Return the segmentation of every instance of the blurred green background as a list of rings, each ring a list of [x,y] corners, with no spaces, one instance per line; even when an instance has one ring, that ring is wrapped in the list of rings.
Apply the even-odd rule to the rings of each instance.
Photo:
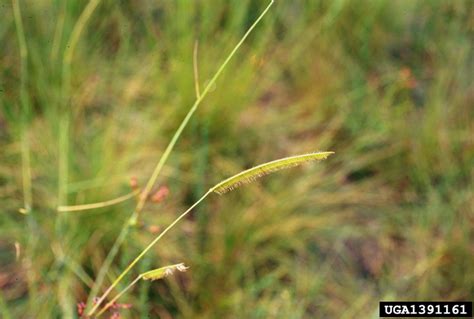
[[[235,57],[189,123],[158,180],[156,188],[168,187],[169,195],[159,203],[149,201],[108,274],[104,289],[158,232],[218,181],[251,166],[282,157],[314,151],[336,151],[328,160],[275,174],[221,197],[214,195],[167,235],[132,274],[181,261],[192,267],[186,272],[161,281],[140,283],[119,301],[133,306],[119,311],[123,318],[377,318],[379,300],[472,300],[474,296],[474,45],[474,1],[316,1],[277,1]],[[122,226],[136,205],[133,199],[114,206],[82,212],[57,213],[57,203],[73,205],[100,202],[131,192],[130,179],[143,187],[166,146],[195,99],[193,72],[193,46],[198,40],[198,64],[202,88],[268,2],[247,0],[172,1],[130,0],[101,0],[86,22],[79,19],[89,1],[19,1],[26,48],[22,58],[12,2],[2,0],[0,10],[0,318],[78,318],[76,305],[87,298],[89,288]],[[73,29],[83,27],[75,45]]]

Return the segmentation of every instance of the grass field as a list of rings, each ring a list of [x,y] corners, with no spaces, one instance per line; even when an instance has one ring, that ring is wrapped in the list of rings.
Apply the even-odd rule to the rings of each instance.
[[[141,272],[182,262],[191,268],[158,281],[142,281],[133,286],[103,318],[225,318],[378,318],[379,300],[474,300],[474,1],[363,0],[359,1],[277,1],[240,47],[184,129],[151,190],[150,195],[108,269],[98,292],[103,293],[124,269],[164,228],[219,181],[250,167],[279,158],[316,151],[335,151],[328,159],[271,175],[222,196],[212,195],[164,237],[113,290],[111,297],[127,286]],[[196,99],[194,65],[198,70],[201,92],[240,39],[268,4],[265,0],[151,1],[77,0],[61,1],[3,0],[0,7],[0,318],[78,318],[104,262],[141,196],[133,196],[112,206],[104,203],[144,188],[166,147]],[[102,202],[104,207],[79,211],[58,211],[58,206],[91,204]]]

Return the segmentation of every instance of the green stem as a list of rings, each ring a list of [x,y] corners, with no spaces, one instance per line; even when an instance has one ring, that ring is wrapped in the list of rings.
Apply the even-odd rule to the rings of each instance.
[[[71,78],[71,66],[75,50],[81,35],[91,17],[101,0],[90,0],[82,12],[75,24],[67,43],[62,60],[62,65],[61,92],[58,110],[59,122],[58,131],[58,201],[57,206],[67,205],[68,170],[69,162],[68,156],[69,154],[69,136],[70,116]],[[58,291],[61,309],[64,317],[72,317],[71,297],[69,285],[63,285]],[[67,214],[58,214],[55,221],[56,233],[56,239],[61,247],[64,240],[65,231],[67,224]],[[69,277],[69,273],[64,272],[61,276],[66,280]]]
[[[23,192],[24,202],[24,208],[27,214],[31,210],[32,202],[31,179],[30,154],[27,130],[27,121],[30,108],[27,90],[28,72],[28,67],[27,63],[28,59],[28,51],[23,26],[20,7],[18,0],[12,0],[19,46],[21,62],[20,69],[20,91],[21,113],[22,118],[21,121],[21,133],[22,175]]]
[[[129,223],[126,223],[122,228],[117,238],[102,265],[100,269],[97,277],[92,288],[86,303],[86,311],[89,306],[95,298],[102,283],[106,275],[109,268],[118,252],[121,245],[124,241],[130,229]],[[134,211],[130,219],[134,219],[139,215]]]
[[[27,274],[28,288],[30,296],[29,300],[30,304],[30,309],[34,314],[35,308],[34,302],[37,297],[37,287],[35,277],[36,277],[33,265],[33,257],[37,240],[34,235],[34,222],[31,210],[33,205],[32,188],[32,176],[31,169],[30,148],[27,125],[30,111],[30,107],[29,98],[27,90],[28,78],[28,51],[21,13],[20,5],[18,0],[12,0],[12,5],[20,52],[20,92],[21,114],[21,154],[22,176],[23,198],[23,210],[27,216],[27,224],[29,236],[26,244]],[[8,315],[4,314],[5,318]]]

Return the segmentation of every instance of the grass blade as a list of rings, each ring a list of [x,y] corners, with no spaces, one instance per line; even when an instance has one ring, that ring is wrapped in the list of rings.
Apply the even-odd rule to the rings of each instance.
[[[129,193],[110,200],[105,201],[96,203],[92,203],[80,205],[64,206],[59,206],[57,209],[58,212],[68,212],[88,210],[94,209],[101,208],[114,205],[125,201],[139,194],[140,190],[138,189]]]

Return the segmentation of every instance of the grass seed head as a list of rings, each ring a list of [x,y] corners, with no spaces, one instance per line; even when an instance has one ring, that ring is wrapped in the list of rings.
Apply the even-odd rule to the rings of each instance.
[[[149,280],[153,281],[156,280],[161,279],[170,275],[171,275],[177,270],[180,272],[185,272],[190,267],[186,267],[183,262],[182,263],[176,264],[163,267],[156,269],[143,273],[140,275],[143,280]]]
[[[317,152],[288,157],[265,163],[241,172],[215,185],[212,189],[210,190],[220,195],[233,190],[241,185],[250,183],[261,177],[276,171],[297,166],[307,162],[326,159],[330,155],[335,152]]]

